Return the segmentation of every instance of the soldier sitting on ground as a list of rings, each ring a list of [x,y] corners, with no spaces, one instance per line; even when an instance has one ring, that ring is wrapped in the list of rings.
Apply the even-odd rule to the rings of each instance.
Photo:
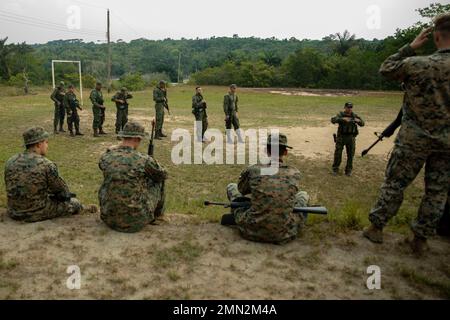
[[[36,222],[61,216],[65,216],[78,214],[82,210],[93,212],[97,212],[97,208],[94,204],[85,207],[75,198],[73,198],[66,183],[58,174],[57,166],[45,157],[48,149],[48,140],[49,134],[41,127],[32,127],[24,132],[23,136],[26,150],[12,157],[6,162],[5,171],[5,181],[8,203],[8,213],[12,219],[28,222]]]
[[[273,139],[269,134],[267,145],[267,153],[271,160],[271,164],[263,165],[253,165],[244,170],[240,175],[238,184],[232,183],[227,186],[227,196],[232,202],[246,195],[251,195],[251,208],[233,209],[231,215],[225,215],[222,221],[235,220],[228,224],[236,224],[242,236],[248,240],[281,244],[296,238],[298,233],[304,225],[305,216],[292,213],[294,207],[303,207],[308,205],[309,195],[303,191],[299,191],[300,172],[294,167],[284,164],[284,159],[288,152],[287,137],[283,134],[279,134],[279,139]],[[273,166],[274,162],[279,164],[278,172],[271,175],[263,175],[261,169]],[[278,156],[274,156],[274,152],[277,148]]]
[[[347,161],[345,172],[346,176],[351,176],[353,168],[353,161],[356,145],[356,137],[358,134],[358,126],[363,127],[365,124],[361,117],[353,112],[353,104],[350,102],[345,103],[344,111],[337,114],[335,117],[331,118],[331,123],[339,125],[336,140],[333,167],[332,165],[333,174],[337,176],[342,158],[342,153],[344,146],[346,147]]]
[[[164,212],[165,195],[164,190],[164,183],[168,173],[150,156],[141,153],[136,151],[145,135],[144,127],[136,121],[129,121],[119,135],[123,140],[119,146],[108,149],[102,156],[99,162],[99,168],[103,171],[104,180],[98,194],[101,211],[101,219],[112,229],[122,232],[138,232],[150,223],[155,223],[156,219],[161,220]]]

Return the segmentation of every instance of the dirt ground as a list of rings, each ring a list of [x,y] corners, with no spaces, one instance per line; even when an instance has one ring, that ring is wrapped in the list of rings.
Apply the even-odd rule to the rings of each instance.
[[[0,241],[0,298],[63,299],[109,299],[113,298],[126,299],[278,299],[434,299],[446,298],[448,288],[439,285],[439,279],[448,281],[450,260],[449,241],[441,239],[433,239],[425,259],[418,259],[410,255],[401,235],[387,234],[383,245],[375,245],[362,238],[361,232],[335,233],[324,224],[307,228],[300,238],[284,246],[261,244],[241,239],[237,230],[211,223],[201,222],[192,216],[172,214],[167,216],[169,221],[157,226],[149,226],[137,234],[124,234],[110,230],[100,220],[98,214],[90,214],[30,224],[22,224],[9,219],[2,208],[3,219],[0,223],[0,233],[5,241]],[[366,286],[368,265],[379,265],[381,272],[381,290],[369,290]],[[70,275],[65,272],[70,265],[78,265],[81,273],[81,289],[69,290],[65,284]]]

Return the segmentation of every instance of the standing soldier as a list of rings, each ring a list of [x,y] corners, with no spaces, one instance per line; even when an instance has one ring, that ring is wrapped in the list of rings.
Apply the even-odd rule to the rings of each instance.
[[[83,209],[92,212],[97,212],[96,206],[92,205],[85,207],[71,194],[67,185],[63,179],[59,176],[56,165],[45,157],[48,149],[48,133],[41,127],[32,127],[23,133],[24,142],[26,149],[24,152],[13,156],[6,162],[5,171],[5,181],[8,203],[8,213],[12,219],[28,222],[35,222],[50,219],[61,216],[65,216],[78,214]]]
[[[331,118],[331,123],[339,125],[335,145],[334,161],[332,166],[333,174],[337,176],[342,158],[342,153],[344,146],[346,147],[347,161],[345,172],[346,176],[351,176],[353,165],[353,160],[355,152],[356,142],[356,137],[358,134],[358,126],[364,126],[364,120],[353,112],[353,104],[350,102],[345,103],[344,111],[337,114],[336,116]]]
[[[304,227],[305,216],[293,213],[293,208],[308,206],[309,196],[305,191],[299,191],[300,172],[294,167],[286,165],[283,160],[288,153],[287,137],[280,133],[278,139],[273,138],[270,134],[267,141],[267,153],[270,158],[271,163],[266,165],[259,164],[250,166],[241,173],[238,184],[232,183],[227,186],[227,197],[233,202],[246,195],[251,195],[251,207],[233,209],[230,220],[230,214],[223,216],[222,221],[227,221],[226,225],[236,223],[242,236],[248,240],[281,244],[288,242],[296,238],[299,231]],[[263,169],[271,168],[276,163],[278,170],[273,174],[264,173]]]
[[[202,88],[200,87],[196,87],[196,93],[192,98],[192,113],[194,114],[196,122],[201,122],[202,127],[201,128],[197,127],[197,140],[200,141],[205,141],[204,137],[204,133],[206,132],[208,125],[206,109],[207,109],[207,105],[202,95]]]
[[[103,171],[104,181],[98,193],[101,210],[101,219],[112,229],[122,232],[138,232],[150,223],[155,223],[157,219],[162,219],[165,199],[164,188],[164,183],[168,173],[151,156],[140,153],[137,149],[145,135],[144,126],[134,121],[128,121],[119,135],[123,140],[119,146],[108,149],[102,156],[99,163],[99,168]]]
[[[240,125],[238,117],[238,97],[236,93],[237,88],[237,84],[232,84],[228,93],[224,97],[223,109],[225,114],[225,120],[227,139],[227,143],[232,143],[231,131],[232,125],[237,134],[239,142],[243,142],[243,141],[240,129]]]
[[[395,54],[389,57],[381,66],[380,73],[387,78],[404,82],[409,103],[403,105],[403,116],[400,130],[395,141],[395,145],[386,168],[385,178],[380,190],[380,194],[369,215],[371,226],[364,230],[363,235],[371,241],[377,243],[383,242],[382,230],[391,218],[396,215],[402,203],[404,191],[415,178],[424,165],[425,193],[418,211],[418,216],[410,225],[415,238],[408,240],[412,250],[416,254],[421,255],[427,247],[427,238],[435,234],[438,222],[443,213],[448,194],[450,182],[450,40],[450,12],[437,16],[434,20],[434,30],[433,34],[434,42],[438,50],[430,56],[415,56],[417,50],[427,42],[433,28],[424,29],[411,43],[404,46]]]
[[[116,124],[115,122],[116,134],[117,134],[123,129],[128,120],[128,107],[129,105],[127,100],[133,98],[133,97],[130,93],[129,95],[127,88],[123,87],[122,86],[121,90],[114,95],[111,100],[116,103]]]
[[[71,137],[73,137],[76,135],[82,136],[83,135],[80,131],[80,119],[78,113],[78,109],[82,110],[79,104],[79,102],[74,92],[74,86],[69,84],[68,91],[64,98],[64,104],[67,114],[67,120],[69,132]],[[76,134],[73,133],[73,124],[75,126]]]
[[[158,86],[154,89],[153,94],[153,99],[155,103],[156,123],[155,135],[155,139],[160,139],[163,137],[167,137],[162,131],[163,126],[164,122],[164,108],[168,108],[167,90],[165,81],[161,80]]]
[[[102,89],[102,84],[97,81],[95,89],[92,90],[90,94],[90,99],[92,103],[93,107],[92,106],[93,114],[93,125],[94,137],[99,137],[97,136],[107,134],[103,130],[103,124],[105,120],[105,109],[103,97],[101,89]]]
[[[65,94],[65,90],[64,88],[65,84],[62,80],[60,83],[53,91],[50,98],[54,103],[55,107],[54,114],[54,133],[58,135],[58,131],[57,127],[59,122],[59,132],[65,132],[63,128],[64,119],[65,115],[65,110],[63,102]]]

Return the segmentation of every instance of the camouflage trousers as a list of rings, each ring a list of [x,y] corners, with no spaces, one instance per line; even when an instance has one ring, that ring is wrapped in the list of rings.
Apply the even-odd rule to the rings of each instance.
[[[79,213],[82,209],[82,205],[78,199],[73,198],[69,201],[63,202],[57,201],[49,198],[46,207],[40,210],[32,212],[18,213],[13,210],[8,210],[9,215],[12,219],[27,222],[36,222],[51,219],[58,217],[74,215]]]
[[[234,130],[238,130],[240,128],[240,124],[238,116],[237,116],[236,112],[232,112],[232,113],[228,115],[228,117],[225,121],[225,125],[226,129],[231,129],[233,126]]]
[[[252,215],[248,209],[240,208],[232,211],[235,217],[235,221],[242,236],[246,239],[253,241],[281,244],[288,242],[296,238],[298,233],[303,227],[306,219],[306,215],[296,214],[291,214],[291,220],[284,224],[277,235],[272,231],[277,229],[267,225],[257,223],[253,214]],[[300,191],[295,196],[294,207],[303,207],[308,206],[309,201],[309,197],[308,193],[304,191]],[[230,183],[227,187],[227,198],[231,201],[243,196],[239,191],[236,183]]]
[[[352,135],[338,135],[336,141],[335,149],[333,167],[332,165],[333,171],[337,172],[341,163],[342,159],[342,153],[345,146],[347,157],[347,161],[345,171],[347,173],[351,173],[353,168],[353,160],[355,152],[356,142],[356,137]]]
[[[119,133],[123,129],[125,125],[128,121],[128,108],[120,109],[122,108],[117,108],[116,113],[116,118],[115,127],[116,133]]]
[[[147,225],[154,222],[156,218],[161,217],[165,211],[165,188],[163,183],[154,183],[148,188],[148,192],[139,197],[139,201],[135,202],[131,199],[120,196],[108,194],[106,190],[102,189],[99,190],[99,199],[101,215],[101,220],[112,229],[120,232],[131,233],[139,232]]]
[[[196,123],[201,122],[201,131],[199,125],[197,128],[197,133],[196,131],[197,138],[200,142],[201,141],[208,127],[208,119],[207,114],[205,110],[201,111],[197,111],[196,113],[194,113]]]
[[[418,210],[418,215],[411,225],[411,229],[415,235],[424,238],[434,235],[439,220],[443,213],[450,185],[450,153],[445,153],[429,152],[422,150],[413,150],[407,147],[395,146],[390,157],[386,170],[384,183],[382,184],[379,197],[372,209],[369,215],[369,219],[376,227],[383,228],[392,217],[396,215],[402,203],[404,191],[415,178],[425,164],[425,192]]]
[[[155,122],[156,120],[155,128],[155,132],[158,133],[162,132],[162,130],[164,122],[164,105],[159,103],[158,102],[155,106]]]
[[[63,126],[65,115],[66,112],[63,104],[59,105],[55,103],[54,116],[54,130],[57,130],[58,124],[61,129]]]
[[[75,126],[76,133],[77,132],[79,132],[79,128],[80,120],[78,113],[76,111],[69,114],[67,114],[67,120],[68,128],[71,133],[73,132],[73,126]]]
[[[92,107],[93,115],[93,129],[102,129],[105,119],[105,109],[100,108],[95,106]]]

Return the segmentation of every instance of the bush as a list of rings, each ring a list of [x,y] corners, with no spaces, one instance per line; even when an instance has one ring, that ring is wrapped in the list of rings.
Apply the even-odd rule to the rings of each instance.
[[[128,73],[121,77],[119,81],[120,81],[120,85],[121,87],[125,87],[129,90],[134,91],[143,90],[145,87],[145,82],[141,74],[139,73]]]

